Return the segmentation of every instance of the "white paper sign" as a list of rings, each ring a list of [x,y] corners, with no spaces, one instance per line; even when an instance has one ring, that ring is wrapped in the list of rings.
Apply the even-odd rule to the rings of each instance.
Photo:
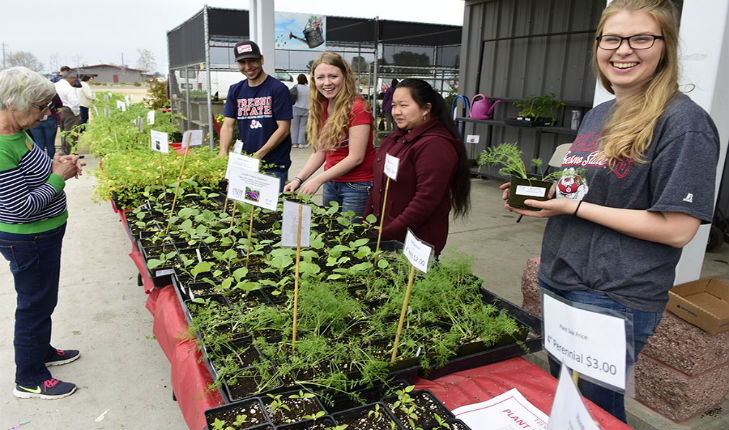
[[[165,154],[169,153],[168,133],[164,132],[160,132],[155,130],[150,130],[151,138],[151,146],[152,150],[159,152],[165,153]]]
[[[582,374],[615,387],[621,391],[625,389],[626,375],[626,340],[625,319],[573,307],[553,297],[547,293],[542,294],[543,307],[544,339],[545,349],[564,364]]]
[[[233,152],[237,154],[241,154],[242,152],[243,146],[243,142],[239,140],[236,140],[234,144]]]
[[[518,390],[514,388],[485,402],[463,406],[453,410],[454,415],[465,423],[473,430],[547,430],[548,416],[529,402]]]
[[[254,157],[246,156],[239,154],[234,153],[230,153],[228,157],[228,162],[225,175],[225,179],[230,179],[229,177],[230,171],[236,169],[254,172],[259,172],[260,160]]]
[[[117,109],[121,110],[122,111],[126,111],[126,105],[123,101],[119,100],[117,100],[116,103]]]
[[[586,430],[600,430],[599,426],[593,420],[582,400],[580,393],[575,385],[568,368],[562,364],[558,383],[548,423],[547,430],[561,430],[565,429]]]
[[[198,146],[202,145],[202,130],[188,130],[184,132],[182,139],[182,148],[186,148],[189,141],[189,146]]]
[[[152,110],[148,112],[146,117],[146,121],[148,125],[153,125],[155,121],[155,112],[156,111]]]
[[[232,169],[229,174],[228,197],[235,200],[275,211],[277,207],[280,184],[280,179],[275,177],[239,169]]]
[[[391,154],[386,154],[385,162],[384,167],[384,174],[388,176],[391,179],[396,181],[398,172],[399,164],[399,158],[389,155]]]
[[[129,105],[131,100],[129,95],[125,95],[124,98],[125,103],[128,105]]]
[[[297,243],[299,215],[299,207],[303,208],[302,209],[301,237],[300,242],[300,247],[309,247],[311,222],[311,206],[297,203],[285,200],[283,206],[282,235],[281,246],[288,247],[296,247]]]
[[[517,185],[515,191],[515,195],[520,195],[534,197],[545,197],[548,190],[547,188],[531,186],[521,185]]]
[[[480,140],[480,135],[467,135],[466,142],[469,143],[474,144],[478,144]]]
[[[409,228],[406,235],[404,247],[404,254],[412,265],[417,269],[425,273],[427,272],[429,264],[430,258],[433,252],[432,246],[423,241],[422,241],[415,236]]]

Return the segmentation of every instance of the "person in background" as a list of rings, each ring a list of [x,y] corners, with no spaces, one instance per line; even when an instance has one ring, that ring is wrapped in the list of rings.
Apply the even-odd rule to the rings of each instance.
[[[82,125],[88,123],[89,113],[89,108],[93,100],[95,100],[95,97],[90,88],[90,84],[93,80],[93,77],[89,75],[81,75],[81,87],[78,91],[79,104],[80,118]]]
[[[17,296],[17,303],[15,315],[14,345],[16,369],[14,395],[20,398],[56,399],[71,395],[76,389],[76,385],[53,378],[47,367],[73,362],[81,356],[78,350],[58,350],[51,345],[51,316],[57,303],[58,295],[62,244],[68,215],[64,187],[67,180],[80,175],[82,167],[75,155],[48,157],[34,144],[25,130],[37,125],[48,112],[55,96],[55,86],[41,75],[24,67],[14,67],[0,71],[0,253],[9,261]]]
[[[293,117],[291,127],[291,136],[293,147],[302,148],[306,147],[306,129],[309,112],[309,92],[308,81],[305,74],[299,74],[297,78],[297,84],[294,86],[296,95],[296,100],[293,106]]]
[[[81,123],[79,101],[77,91],[74,87],[77,80],[77,74],[73,71],[68,71],[64,77],[54,84],[58,95],[63,103],[61,110],[61,131],[64,132],[70,131]],[[75,148],[77,141],[77,137],[72,135],[68,136],[62,135],[61,139],[62,155],[69,155]]]
[[[580,179],[585,189],[552,188],[556,198],[546,201],[526,200],[525,204],[542,210],[536,211],[512,208],[506,203],[504,208],[519,214],[548,219],[544,235],[538,277],[541,288],[572,302],[587,304],[617,312],[633,322],[632,344],[625,353],[628,375],[635,360],[660,321],[675,279],[675,270],[684,246],[691,241],[700,225],[712,221],[716,168],[719,152],[719,141],[716,127],[706,112],[678,89],[678,29],[677,12],[670,0],[613,0],[602,13],[593,46],[593,63],[602,86],[616,98],[598,105],[584,116],[575,141],[563,161],[563,170],[585,167]],[[578,387],[583,395],[622,421],[626,421],[623,394],[581,379]],[[559,363],[550,356],[550,367],[555,377],[559,371]],[[508,184],[503,184],[504,198],[508,198]]]
[[[55,140],[58,128],[60,124],[60,114],[59,110],[63,105],[63,104],[59,96],[55,94],[47,116],[36,126],[28,130],[36,144],[40,149],[41,151],[45,151],[49,158],[53,159],[56,151],[55,144]]]
[[[59,71],[59,73],[51,78],[51,82],[55,83],[62,79],[65,75],[67,73],[71,70],[70,67],[66,66],[62,66]]]
[[[302,194],[314,194],[323,185],[323,203],[326,207],[332,202],[337,202],[343,212],[352,211],[356,217],[362,217],[372,183],[372,166],[375,156],[372,131],[373,119],[372,114],[363,98],[357,93],[354,76],[348,64],[339,54],[324,51],[312,64],[310,79],[316,87],[316,91],[310,91],[309,104],[310,109],[307,127],[308,140],[312,145],[314,151],[296,177],[285,187],[284,191],[297,191]],[[323,172],[317,175],[313,174],[325,163]]]
[[[266,172],[280,179],[282,189],[288,177],[288,170],[291,164],[290,154],[291,150],[290,125],[292,117],[292,107],[288,88],[279,80],[266,74],[263,69],[264,59],[257,44],[252,41],[244,41],[236,44],[233,50],[240,72],[248,78],[230,87],[223,113],[224,118],[221,130],[219,156],[226,156],[232,143],[234,127],[238,125],[241,139],[244,143],[243,150],[254,157],[261,159],[270,166]]]
[[[392,113],[397,129],[384,140],[378,151],[374,166],[374,184],[368,200],[365,215],[374,214],[380,223],[385,196],[384,191],[387,178],[384,173],[386,154],[399,159],[397,181],[390,181],[382,226],[382,239],[404,241],[408,228],[420,239],[434,246],[435,255],[440,254],[446,243],[448,232],[450,210],[454,208],[454,215],[463,217],[468,213],[470,206],[470,170],[464,145],[457,128],[450,115],[443,99],[428,83],[420,79],[407,78],[401,81],[393,92]]]
[[[392,79],[390,87],[387,88],[383,97],[382,105],[382,109],[384,113],[386,123],[386,127],[387,131],[395,129],[395,123],[393,119],[392,111],[392,107],[393,95],[396,87],[398,83],[398,79]]]

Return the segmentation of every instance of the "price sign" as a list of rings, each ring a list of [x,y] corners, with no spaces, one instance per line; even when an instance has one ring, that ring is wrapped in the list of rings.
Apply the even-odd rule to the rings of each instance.
[[[228,162],[226,171],[225,176],[226,179],[229,179],[229,175],[231,170],[236,170],[236,169],[254,172],[259,172],[260,160],[254,157],[246,156],[234,153],[230,153],[228,158]]]
[[[557,297],[547,291],[542,293],[545,349],[558,360],[579,373],[611,386],[624,392],[626,379],[626,319],[600,312],[575,307],[579,305]]]
[[[476,144],[478,144],[480,140],[480,135],[467,135],[466,140],[467,143]]]
[[[412,265],[417,269],[427,274],[430,258],[433,252],[432,246],[423,241],[422,241],[415,236],[409,228],[406,235],[404,247],[404,254]]]
[[[275,211],[277,207],[280,183],[280,179],[275,177],[239,169],[231,169],[228,189],[228,197],[235,200]]]
[[[117,109],[121,110],[122,111],[126,111],[126,105],[123,101],[119,100],[117,100],[116,103]]]
[[[151,138],[151,149],[155,151],[167,154],[169,152],[168,133],[156,131],[157,130],[150,130]]]
[[[282,234],[281,246],[288,247],[297,247],[299,207],[300,205],[302,208],[301,240],[300,247],[309,247],[311,224],[311,206],[304,205],[289,201],[284,201],[283,207]]]
[[[396,181],[398,172],[399,164],[399,158],[389,155],[391,154],[386,154],[385,162],[384,167],[384,173],[391,179]]]
[[[583,402],[579,392],[573,381],[569,370],[563,363],[561,367],[560,376],[548,422],[547,430],[579,429],[584,430],[599,430],[599,426],[594,421],[590,415]]]
[[[243,142],[239,140],[236,140],[236,141],[234,144],[233,152],[237,154],[241,154],[242,152],[243,146]]]
[[[148,125],[153,125],[155,121],[155,112],[156,111],[152,110],[148,112],[146,117],[146,121]]]
[[[198,146],[202,145],[202,130],[188,130],[184,132],[182,139],[182,148],[186,148],[189,141],[189,146]]]

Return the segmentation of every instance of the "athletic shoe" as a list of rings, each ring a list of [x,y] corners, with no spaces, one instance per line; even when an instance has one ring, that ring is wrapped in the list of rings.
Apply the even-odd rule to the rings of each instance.
[[[80,352],[77,350],[66,350],[56,349],[56,355],[46,361],[44,365],[48,366],[63,365],[74,361],[80,358]]]
[[[69,396],[75,392],[77,388],[75,384],[61,381],[53,378],[44,381],[39,385],[31,387],[26,387],[16,383],[16,387],[13,391],[14,395],[19,398],[30,398],[53,399],[57,399]]]

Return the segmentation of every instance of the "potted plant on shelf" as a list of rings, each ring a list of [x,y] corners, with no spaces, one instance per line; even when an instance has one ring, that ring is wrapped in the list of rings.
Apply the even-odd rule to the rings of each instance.
[[[554,181],[561,175],[561,171],[555,172],[549,175],[538,178],[528,174],[522,157],[522,152],[516,143],[503,143],[494,147],[488,147],[480,154],[478,162],[479,169],[484,166],[503,166],[498,170],[499,174],[510,178],[510,183],[508,203],[511,207],[538,210],[524,204],[524,200],[531,199],[542,201],[549,200],[549,191]],[[531,164],[538,167],[542,164],[540,159],[533,159]]]
[[[519,126],[552,126],[556,124],[558,109],[566,105],[559,99],[552,92],[541,96],[531,95],[524,100],[514,102],[513,104],[520,109],[516,118],[507,119],[507,124]]]

